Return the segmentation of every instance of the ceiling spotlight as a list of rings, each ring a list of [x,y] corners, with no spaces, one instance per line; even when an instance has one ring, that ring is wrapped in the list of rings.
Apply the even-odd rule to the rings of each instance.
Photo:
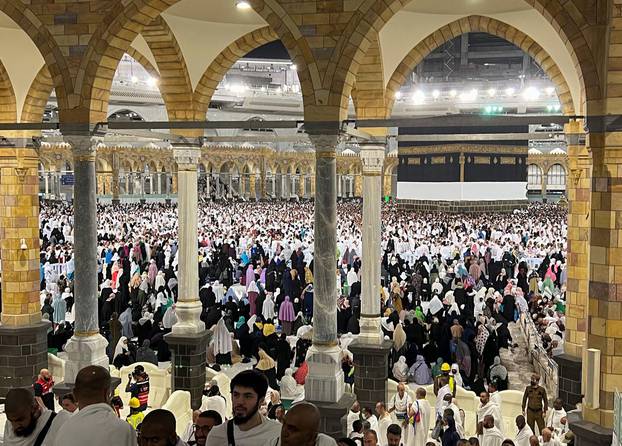
[[[412,101],[413,99],[413,104],[418,105],[420,105],[424,103],[425,101],[425,95],[422,90],[418,90],[413,94]]]
[[[433,90],[432,95],[434,99],[438,99],[440,96],[440,91],[438,90]]]
[[[457,94],[457,91],[455,89],[451,89],[449,93],[450,97],[455,98]]]
[[[251,9],[251,5],[250,5],[249,1],[245,0],[236,0],[235,5],[236,3],[236,8],[240,10],[246,10]]]
[[[292,64],[291,66],[290,64],[290,69],[294,71],[297,71],[297,66],[296,64]]]
[[[131,81],[134,85],[135,84],[138,82],[138,78],[135,76],[131,76]]]
[[[395,94],[395,99],[399,100],[400,98],[401,100],[402,95],[401,91],[396,91]]]
[[[147,79],[147,83],[150,87],[154,87],[156,86],[158,82],[156,78],[152,77],[150,77]]]
[[[489,96],[490,97],[494,97],[496,94],[496,89],[492,88],[490,88],[490,90],[489,88],[487,92]]]
[[[528,101],[533,101],[538,99],[540,95],[540,93],[538,89],[534,87],[527,87],[522,93],[523,98]]]
[[[555,88],[553,87],[547,87],[545,91],[546,91],[547,95],[551,96],[552,95],[555,93]]]
[[[507,88],[506,88],[505,92],[507,96],[510,96],[514,95],[515,91],[515,89],[511,87]]]
[[[469,90],[471,91],[461,93],[459,97],[459,99],[463,102],[472,102],[476,100],[478,95],[478,91],[475,89]]]

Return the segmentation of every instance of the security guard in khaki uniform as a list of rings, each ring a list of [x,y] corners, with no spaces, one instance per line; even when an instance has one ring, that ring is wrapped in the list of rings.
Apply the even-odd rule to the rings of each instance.
[[[548,409],[548,402],[545,388],[539,385],[540,376],[534,373],[531,377],[531,385],[526,387],[523,397],[522,404],[522,409],[526,416],[527,423],[535,434],[535,424],[538,424],[539,433],[541,433],[545,426],[544,417]]]

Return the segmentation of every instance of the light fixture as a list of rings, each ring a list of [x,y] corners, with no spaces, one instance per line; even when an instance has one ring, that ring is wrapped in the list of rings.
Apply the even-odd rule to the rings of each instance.
[[[522,94],[523,98],[524,99],[528,101],[533,101],[538,99],[540,95],[540,93],[538,89],[534,87],[527,87],[527,88],[523,90]]]
[[[451,89],[449,93],[450,97],[455,98],[457,94],[457,91],[455,89]]]
[[[291,70],[296,71],[297,71],[297,66],[296,64],[292,64],[290,67]]]
[[[463,102],[472,102],[476,100],[478,95],[478,91],[475,89],[473,89],[469,91],[466,91],[460,94],[459,99]]]
[[[138,78],[135,76],[131,76],[131,81],[134,85],[135,84],[138,82]]]
[[[28,249],[26,242],[24,238],[23,237],[20,241],[20,249],[23,251]]]
[[[412,96],[413,104],[417,105],[421,105],[422,104],[425,102],[425,94],[420,90],[416,90]]]
[[[158,82],[156,78],[152,77],[150,77],[147,79],[147,83],[150,87],[154,87],[156,86]]]
[[[553,87],[547,87],[545,91],[546,91],[547,95],[551,96],[552,95],[555,93],[555,88]]]
[[[235,5],[236,3],[236,8],[240,10],[246,10],[251,9],[251,5],[250,5],[249,1],[245,0],[236,0]]]
[[[440,91],[436,89],[434,91],[433,89],[432,95],[434,99],[438,99],[440,96]]]
[[[507,96],[513,96],[515,92],[515,89],[512,87],[510,87],[505,89],[505,92]]]
[[[396,91],[395,94],[395,99],[399,100],[400,98],[401,100],[402,95],[401,91]]]
[[[490,97],[494,97],[496,94],[496,89],[492,88],[490,88],[490,90],[489,88],[487,92],[489,96]]]

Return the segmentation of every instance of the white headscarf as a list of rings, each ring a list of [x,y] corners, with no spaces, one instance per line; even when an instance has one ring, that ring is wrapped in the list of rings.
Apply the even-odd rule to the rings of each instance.
[[[126,341],[127,343],[127,337],[125,336],[121,336],[115,348],[114,352],[113,359],[117,357],[120,354],[122,354],[124,350],[128,350],[125,344]]]
[[[269,319],[273,319],[276,315],[274,309],[275,305],[271,295],[272,294],[268,293],[263,303],[262,308],[262,314],[264,318],[264,319],[268,320]]]
[[[232,344],[231,335],[226,326],[223,318],[221,318],[216,325],[214,329],[214,355],[222,354],[226,354],[232,352]]]

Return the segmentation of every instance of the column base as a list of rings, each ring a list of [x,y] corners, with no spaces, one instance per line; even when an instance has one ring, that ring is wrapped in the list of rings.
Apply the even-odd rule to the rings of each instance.
[[[32,325],[16,327],[0,325],[0,401],[2,401],[10,388],[31,387],[40,370],[48,367],[47,352],[47,330],[51,326],[50,322],[41,322]]]
[[[556,356],[552,358],[558,365],[558,394],[563,403],[564,409],[567,411],[576,409],[576,404],[582,402],[582,391],[581,387],[582,375],[582,363],[581,359],[565,354]]]
[[[570,430],[574,433],[575,437],[574,446],[592,446],[611,445],[613,438],[613,430],[588,421],[584,421],[580,413],[570,413],[567,418],[569,423]]]
[[[357,338],[350,344],[348,348],[354,355],[355,378],[354,390],[361,407],[369,407],[373,409],[378,401],[387,401],[388,358],[393,342],[384,340],[379,343],[370,344],[364,343],[362,339]]]
[[[65,375],[64,382],[68,384],[73,384],[78,373],[82,368],[92,365],[97,365],[103,367],[107,370],[109,369],[109,358],[106,352],[106,348],[109,342],[100,334],[99,333],[89,336],[79,336],[75,335],[66,343],[65,348],[68,358],[65,364]]]
[[[357,398],[353,394],[344,393],[340,399],[335,403],[315,401],[305,397],[305,401],[310,402],[317,406],[321,414],[320,421],[320,427],[319,431],[328,435],[336,440],[347,436],[347,414]]]
[[[176,313],[178,321],[172,327],[172,333],[178,335],[183,335],[200,334],[205,332],[205,323],[199,319],[202,311],[202,306],[199,300],[189,301],[191,302],[178,301],[176,305]]]
[[[202,393],[205,387],[206,373],[207,346],[211,336],[211,332],[205,330],[201,333],[191,334],[186,335],[182,334],[170,333],[164,336],[172,353],[171,361],[172,365],[172,391],[179,390],[189,391],[191,395],[191,405],[193,410],[198,410],[201,405]]]
[[[307,400],[331,403],[336,403],[340,401],[345,391],[344,375],[341,366],[341,350],[337,345],[333,346],[322,346],[312,345],[307,354],[309,370],[305,383],[305,397]]]

